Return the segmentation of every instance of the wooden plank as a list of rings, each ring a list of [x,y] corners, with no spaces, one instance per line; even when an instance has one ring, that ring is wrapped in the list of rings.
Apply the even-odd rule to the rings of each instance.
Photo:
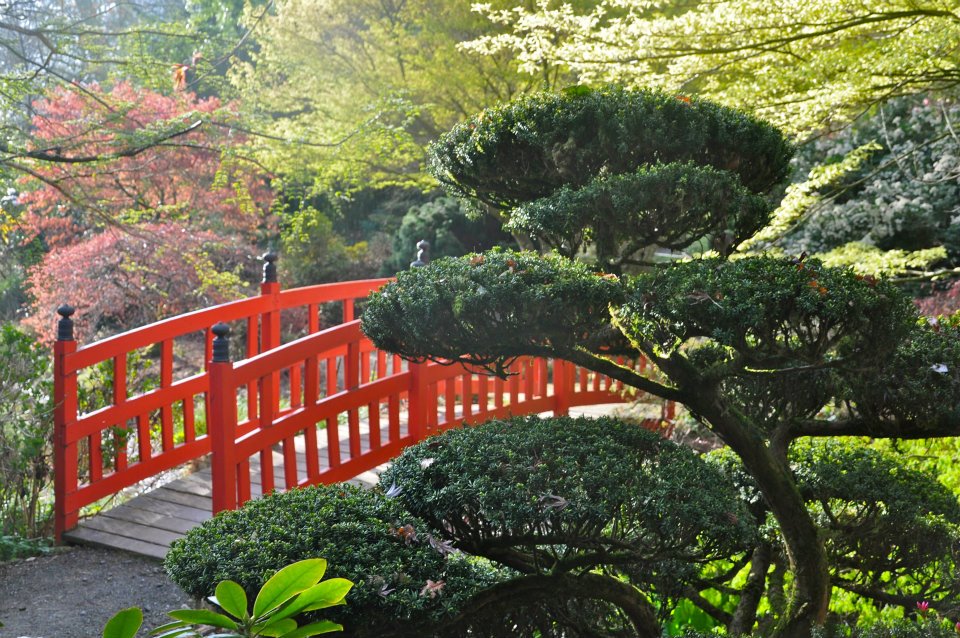
[[[183,535],[199,525],[200,523],[178,517],[137,508],[128,503],[121,506],[102,512],[97,518],[117,520],[161,530],[172,532],[179,535]]]
[[[145,525],[117,519],[108,518],[104,516],[94,516],[84,522],[83,527],[158,545],[168,546],[175,540],[181,538],[183,534],[162,530]]]
[[[212,496],[212,488],[209,480],[205,481],[195,475],[189,475],[185,477],[171,482],[163,486],[167,489],[201,496]]]
[[[212,512],[212,496],[201,496],[168,489],[164,486],[149,493],[150,497],[155,499],[177,504],[181,504],[200,509],[205,509]]]
[[[162,560],[168,551],[168,547],[112,534],[89,528],[84,525],[63,534],[64,539],[72,543],[84,545],[117,549]]]
[[[164,501],[153,497],[154,492],[137,498],[126,504],[132,507],[150,512],[176,517],[197,523],[201,523],[213,517],[210,508],[203,509],[183,504],[173,503],[168,501]]]

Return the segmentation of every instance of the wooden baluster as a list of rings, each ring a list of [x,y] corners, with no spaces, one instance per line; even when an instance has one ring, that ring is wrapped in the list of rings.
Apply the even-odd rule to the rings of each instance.
[[[358,388],[360,380],[360,343],[352,340],[347,347],[347,354],[345,360],[345,367],[344,390],[349,391]],[[349,449],[351,458],[358,458],[361,454],[361,445],[359,425],[359,408],[349,408],[347,413],[348,419],[348,433]]]
[[[163,451],[168,451],[174,447],[174,428],[172,406],[168,401],[160,408],[161,430],[161,447]],[[161,344],[161,365],[160,388],[167,388],[171,386],[173,381],[173,343],[172,339],[166,339]]]

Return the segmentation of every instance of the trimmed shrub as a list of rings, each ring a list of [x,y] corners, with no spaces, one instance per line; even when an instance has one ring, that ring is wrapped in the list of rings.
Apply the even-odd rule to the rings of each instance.
[[[363,332],[380,348],[414,360],[435,359],[464,360],[502,375],[500,364],[519,354],[536,354],[548,346],[574,348],[610,333],[608,304],[623,302],[623,290],[618,278],[599,275],[584,265],[554,256],[542,257],[533,253],[494,249],[486,254],[436,260],[427,268],[418,268],[399,273],[397,279],[371,295],[362,319]],[[491,355],[477,353],[477,343],[497,351]]]
[[[616,174],[632,172],[642,165],[691,161],[736,173],[741,183],[754,193],[762,193],[786,178],[793,148],[774,127],[736,110],[693,98],[680,97],[661,92],[608,86],[598,89],[575,86],[561,93],[538,93],[481,112],[455,127],[430,147],[430,171],[449,192],[505,210],[548,195],[565,184],[580,187],[602,172]]]
[[[213,594],[218,581],[229,579],[238,582],[251,598],[271,575],[282,567],[305,558],[324,557],[328,562],[328,577],[345,578],[355,583],[346,606],[323,611],[324,617],[344,625],[347,636],[395,636],[402,628],[431,623],[456,613],[471,594],[503,578],[498,571],[463,556],[447,558],[445,551],[432,545],[429,529],[421,520],[409,514],[398,501],[385,498],[382,493],[342,484],[299,489],[248,502],[240,510],[222,513],[192,531],[171,547],[164,564],[170,577],[189,594],[199,597]]]
[[[473,428],[452,430],[407,449],[381,477],[383,484],[396,486],[405,505],[461,550],[491,559],[525,574],[586,574],[596,569],[627,576],[633,584],[664,597],[680,593],[684,579],[696,576],[695,562],[733,555],[752,542],[755,523],[738,498],[731,483],[692,452],[639,427],[608,417],[593,419],[518,417],[492,421]]]

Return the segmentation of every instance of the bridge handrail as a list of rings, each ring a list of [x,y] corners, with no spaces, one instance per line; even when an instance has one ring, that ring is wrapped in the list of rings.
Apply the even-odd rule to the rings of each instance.
[[[259,295],[172,317],[82,346],[74,340],[71,306],[61,306],[57,340],[54,345],[54,450],[55,536],[76,525],[80,509],[145,479],[210,454],[210,443],[202,427],[209,422],[209,363],[212,351],[212,326],[219,322],[245,322],[247,335],[245,355],[249,357],[281,345],[281,313],[303,307],[308,315],[302,330],[313,334],[320,330],[319,310],[323,304],[341,303],[343,321],[353,321],[354,303],[391,279],[387,278],[337,282],[281,291],[270,256],[264,256],[268,261]],[[128,357],[132,352],[159,346],[159,387],[144,391],[128,387]],[[81,414],[78,375],[105,363],[108,367],[107,403]],[[202,335],[204,352],[201,370],[184,378],[174,379],[174,341]]]
[[[354,303],[390,279],[373,279],[282,290],[274,278],[265,277],[260,295],[181,315],[80,347],[72,337],[72,308],[63,307],[54,350],[54,401],[55,531],[57,538],[78,523],[82,508],[155,475],[211,454],[215,511],[236,506],[260,493],[269,493],[279,481],[287,488],[349,479],[392,459],[403,447],[443,429],[497,417],[550,411],[563,414],[572,406],[626,400],[617,382],[566,362],[537,359],[518,360],[508,381],[475,374],[458,365],[412,364],[374,348],[362,334],[354,317]],[[112,404],[84,414],[79,414],[78,372],[104,362],[112,362]],[[160,388],[131,394],[127,386],[128,353],[159,345]],[[204,333],[204,369],[185,378],[174,379],[174,340],[198,332]],[[306,336],[281,344],[281,312],[306,308]],[[214,327],[224,322],[245,324],[246,344],[236,363],[230,361],[226,326]],[[342,324],[321,330],[320,307],[331,302],[342,303]],[[326,457],[321,459],[318,435],[327,437]],[[282,474],[274,477],[275,452]],[[672,417],[672,405],[665,404],[664,415]],[[341,442],[341,421],[346,430]]]

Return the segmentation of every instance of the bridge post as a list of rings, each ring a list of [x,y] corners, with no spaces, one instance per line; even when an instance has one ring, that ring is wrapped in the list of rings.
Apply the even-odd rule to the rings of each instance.
[[[261,314],[260,339],[260,353],[266,352],[281,345],[281,338],[280,285],[278,281],[276,263],[278,256],[275,252],[269,251],[260,257],[264,261],[261,288],[261,295],[268,298],[268,309]],[[260,389],[260,406],[269,406],[274,414],[279,410],[280,403],[279,388],[280,376],[278,372],[262,381]]]
[[[237,422],[237,410],[235,389],[232,382],[233,365],[230,359],[229,344],[230,327],[223,323],[218,323],[211,328],[214,335],[212,358],[209,364],[209,384],[208,395],[210,402],[208,433],[211,439],[212,458],[211,459],[213,514],[226,510],[236,509],[238,505],[237,486],[237,465],[235,455],[235,441]]]
[[[56,308],[60,318],[58,322],[57,339],[54,345],[54,383],[53,387],[54,421],[53,445],[54,449],[54,489],[55,495],[54,518],[54,530],[56,543],[61,542],[63,533],[78,524],[78,509],[68,506],[68,497],[78,489],[78,453],[76,443],[69,442],[67,429],[77,420],[78,401],[76,372],[66,373],[66,358],[75,352],[77,347],[73,331],[74,323],[70,317],[76,312],[72,306],[64,304]]]
[[[413,436],[414,441],[422,440],[425,436],[427,427],[427,399],[426,394],[427,388],[425,376],[427,362],[419,363],[410,361],[409,366],[408,411],[408,433]],[[426,266],[430,262],[429,252],[430,244],[425,240],[420,240],[416,246],[417,250],[416,259],[410,264],[410,268],[417,268]]]
[[[280,285],[278,281],[276,262],[279,256],[271,250],[260,257],[264,261],[262,281],[260,289],[262,297],[270,297],[269,307],[267,311],[261,315],[261,332],[260,353],[265,352],[280,345],[280,314],[279,301]]]
[[[568,415],[571,404],[572,382],[572,374],[573,366],[569,362],[559,359],[553,359],[554,410],[553,411],[555,416]]]

